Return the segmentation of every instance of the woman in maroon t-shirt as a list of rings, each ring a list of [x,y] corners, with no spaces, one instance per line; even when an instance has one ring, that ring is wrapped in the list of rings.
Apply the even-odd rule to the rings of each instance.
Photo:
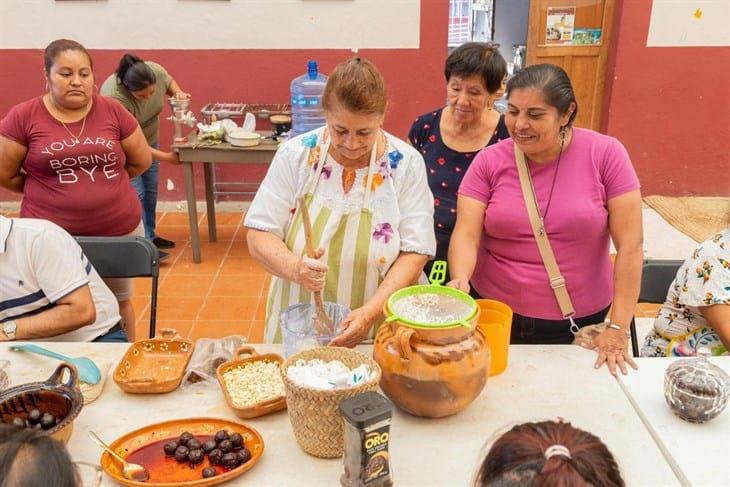
[[[94,81],[92,60],[84,47],[75,41],[61,39],[53,42],[46,48],[44,59],[48,93],[14,106],[0,124],[0,186],[23,194],[20,216],[50,220],[76,236],[118,236],[132,234],[141,230],[141,207],[129,179],[144,172],[151,165],[151,154],[138,123],[117,101],[93,95]],[[110,280],[106,281],[120,302],[120,311],[130,337],[133,338],[134,313],[131,304],[131,280]]]

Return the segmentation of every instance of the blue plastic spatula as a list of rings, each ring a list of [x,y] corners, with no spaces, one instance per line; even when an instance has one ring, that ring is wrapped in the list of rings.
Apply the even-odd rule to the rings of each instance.
[[[24,351],[41,355],[71,363],[77,368],[79,379],[82,381],[92,385],[97,384],[101,381],[101,372],[95,363],[90,359],[85,357],[73,358],[54,352],[32,344],[11,345],[10,349],[16,351]]]

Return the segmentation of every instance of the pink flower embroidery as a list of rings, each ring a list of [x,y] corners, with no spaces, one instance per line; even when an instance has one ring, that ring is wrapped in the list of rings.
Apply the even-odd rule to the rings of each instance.
[[[322,169],[322,177],[326,180],[327,180],[331,177],[332,171],[332,166],[328,164],[325,164]],[[315,163],[312,170],[316,171],[319,163]]]
[[[386,245],[390,240],[394,234],[391,224],[386,222],[386,223],[377,224],[373,233],[373,238],[377,240],[382,239]]]

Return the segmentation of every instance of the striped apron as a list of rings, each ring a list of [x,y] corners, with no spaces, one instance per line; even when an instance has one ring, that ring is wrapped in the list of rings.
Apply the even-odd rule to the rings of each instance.
[[[352,311],[362,306],[374,293],[400,252],[400,238],[397,231],[387,239],[375,239],[374,227],[378,224],[370,207],[374,176],[378,170],[376,162],[377,144],[374,145],[371,153],[363,201],[359,209],[347,212],[335,209],[314,198],[327,157],[330,141],[328,136],[320,152],[318,164],[310,181],[305,187],[303,194],[308,206],[312,222],[313,246],[326,249],[323,259],[329,267],[323,292],[323,300],[347,305]],[[265,330],[266,343],[282,343],[280,315],[288,306],[312,301],[312,293],[306,289],[293,282],[274,276],[269,289]],[[305,254],[305,240],[300,209],[297,208],[285,234],[285,242],[290,251],[299,257]],[[388,184],[384,184],[376,190],[392,192],[393,205],[397,207],[395,190],[390,179]]]

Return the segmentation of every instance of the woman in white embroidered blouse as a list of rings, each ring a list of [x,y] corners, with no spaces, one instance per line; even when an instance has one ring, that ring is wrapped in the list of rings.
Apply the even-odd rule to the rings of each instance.
[[[280,342],[279,315],[290,305],[311,301],[311,291],[323,291],[324,300],[348,305],[352,311],[342,322],[343,332],[330,343],[336,346],[354,346],[373,333],[374,326],[382,321],[382,306],[392,292],[416,282],[427,259],[436,252],[433,228],[433,198],[428,186],[423,159],[415,149],[381,129],[388,101],[384,79],[370,62],[354,58],[339,64],[329,77],[323,97],[326,126],[288,141],[281,146],[245,218],[244,225],[249,229],[247,239],[250,252],[273,276],[267,303],[266,342]],[[313,224],[313,239],[317,248],[317,260],[306,258],[302,222],[298,201],[301,196],[307,201]]]

